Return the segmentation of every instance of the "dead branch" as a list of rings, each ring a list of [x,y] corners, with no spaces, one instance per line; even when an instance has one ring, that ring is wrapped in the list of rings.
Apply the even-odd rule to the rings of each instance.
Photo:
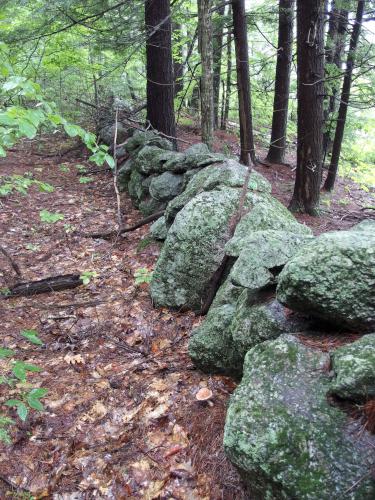
[[[139,221],[133,225],[129,226],[124,226],[118,230],[99,233],[81,233],[81,236],[87,238],[96,238],[109,239],[112,237],[120,235],[124,233],[130,232],[158,219],[163,216],[165,211],[164,210],[155,213]]]
[[[17,276],[21,277],[22,275],[20,268],[18,265],[6,250],[1,245],[0,248],[0,252],[6,257],[10,264],[13,269],[17,275]]]
[[[9,289],[9,294],[7,294],[5,298],[10,298],[18,296],[30,296],[48,292],[52,292],[75,288],[84,284],[79,274],[70,274],[66,275],[62,275],[50,277],[41,280],[21,283],[15,285]]]

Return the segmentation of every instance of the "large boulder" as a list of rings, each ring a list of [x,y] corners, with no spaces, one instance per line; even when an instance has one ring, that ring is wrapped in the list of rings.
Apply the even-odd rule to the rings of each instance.
[[[162,201],[170,201],[181,193],[183,186],[184,179],[182,175],[174,174],[170,172],[166,172],[153,178],[150,184],[149,190],[151,197],[157,200]]]
[[[166,306],[174,308],[189,308],[199,310],[206,296],[211,278],[223,260],[225,244],[229,238],[228,225],[229,220],[238,205],[239,197],[239,190],[227,188],[227,189],[202,193],[190,201],[176,217],[169,231],[154,272],[150,289],[152,298],[156,306]]]
[[[332,369],[335,373],[335,377],[330,389],[330,393],[341,398],[362,402],[369,398],[375,398],[375,333],[364,336],[360,339],[351,344],[343,346],[335,350],[332,355]]]
[[[169,223],[173,222],[175,216],[188,202],[198,194],[205,191],[211,191],[223,186],[238,188],[243,186],[248,167],[246,167],[233,160],[228,160],[206,167],[201,170],[190,180],[182,193],[167,205],[166,218]],[[253,171],[250,177],[249,184],[249,189],[265,193],[271,193],[271,186],[267,180],[257,172]]]
[[[248,497],[255,500],[268,499],[328,500],[334,498],[369,500],[375,498],[375,483],[372,477],[372,472],[375,465],[375,437],[363,429],[361,422],[351,420],[343,411],[329,404],[326,394],[330,386],[329,367],[329,355],[302,345],[294,336],[283,335],[276,340],[263,342],[247,352],[244,367],[244,377],[231,398],[226,419],[224,445],[227,456],[238,469],[248,489]]]
[[[277,292],[278,300],[292,309],[309,313],[328,321],[339,327],[348,327],[353,329],[368,330],[375,329],[375,228],[372,224],[347,231],[340,231],[323,234],[306,246],[289,261],[280,274]]]
[[[116,128],[114,124],[105,126],[100,130],[99,134],[99,138],[101,142],[111,147],[113,146],[114,142],[115,130]],[[117,144],[123,143],[128,137],[128,128],[120,122],[117,125]]]
[[[171,151],[174,149],[172,143],[167,139],[162,137],[156,133],[152,131],[135,131],[131,137],[126,141],[125,147],[127,152],[132,156],[136,156],[139,151],[146,145],[152,146],[156,146],[162,149]]]
[[[134,160],[134,168],[143,175],[160,174],[163,170],[163,166],[170,158],[174,158],[177,154],[176,152],[172,151],[168,151],[164,150],[159,147],[152,145],[147,145],[138,151],[138,152]]]
[[[151,237],[157,240],[163,241],[166,239],[169,228],[166,224],[164,215],[162,216],[153,223],[150,228],[150,233]]]

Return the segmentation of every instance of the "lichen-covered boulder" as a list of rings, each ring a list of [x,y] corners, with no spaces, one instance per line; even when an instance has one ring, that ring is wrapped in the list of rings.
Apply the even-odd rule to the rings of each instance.
[[[138,208],[141,201],[147,197],[149,190],[149,184],[151,180],[137,171],[136,170],[132,170],[130,175],[130,179],[127,185],[128,193],[134,204]]]
[[[214,190],[221,186],[225,186],[238,188],[242,188],[248,168],[233,160],[227,160],[220,163],[208,166],[199,171],[190,181],[182,193],[168,204],[166,214],[166,218],[169,223],[173,222],[175,216],[193,197],[202,192]],[[268,181],[254,170],[250,176],[249,185],[249,189],[265,193],[271,191],[271,187]]]
[[[375,437],[361,428],[361,423],[350,419],[343,411],[329,404],[327,394],[330,384],[330,377],[326,368],[329,362],[329,355],[300,344],[294,336],[282,335],[277,339],[259,344],[248,352],[245,359],[243,379],[231,398],[225,423],[224,449],[231,462],[237,467],[248,489],[248,498],[255,499],[286,500],[290,499],[307,500],[324,500],[343,498],[353,500],[369,500],[375,498],[375,483],[371,475],[375,462],[374,446]]]
[[[150,184],[149,190],[151,197],[157,200],[162,201],[169,201],[174,198],[181,193],[183,186],[183,176],[181,175],[174,174],[170,172],[166,172],[162,174],[153,178]]]
[[[126,141],[125,147],[127,152],[132,156],[136,156],[140,149],[141,149],[146,145],[152,146],[156,146],[162,149],[171,151],[174,149],[173,145],[170,141],[151,131],[135,131],[131,137]]]
[[[345,326],[353,329],[370,330],[375,329],[375,230],[363,227],[359,230],[354,228],[349,231],[340,231],[323,234],[307,245],[289,261],[280,274],[277,292],[278,299],[290,308],[298,311],[307,312],[341,327]]]
[[[369,398],[375,398],[375,333],[364,336],[355,342],[336,349],[332,354],[332,368],[335,374],[335,378],[331,385],[330,393],[342,398],[361,402]]]
[[[163,166],[164,171],[171,171],[175,173],[183,173],[190,170],[205,167],[214,163],[225,161],[225,157],[221,154],[211,153],[206,145],[201,143],[198,143],[188,148],[182,153],[180,153],[166,162]]]
[[[138,152],[134,160],[134,168],[143,175],[147,176],[153,174],[158,174],[162,172],[163,166],[170,158],[174,158],[177,153],[173,151],[167,151],[160,148],[156,146],[151,145],[146,145]]]
[[[150,234],[152,238],[163,241],[166,239],[169,228],[166,224],[164,215],[162,216],[153,223],[150,228]]]
[[[200,309],[208,291],[210,279],[224,258],[224,247],[229,237],[228,223],[238,204],[240,192],[236,189],[227,188],[225,189],[202,193],[192,199],[176,217],[173,224],[170,228],[155,269],[150,288],[152,299],[157,306],[166,306],[174,308],[183,308]]]
[[[113,146],[114,141],[115,129],[115,125],[107,125],[100,130],[99,135],[99,139],[105,144],[109,146]],[[121,123],[117,123],[117,145],[123,142],[127,139],[128,135],[128,128]]]
[[[166,206],[166,202],[163,202],[155,199],[151,197],[147,197],[141,201],[138,206],[139,209],[142,214],[146,217],[150,216],[151,215],[164,210]]]
[[[129,158],[120,168],[118,171],[117,178],[117,184],[120,192],[127,190],[133,168],[134,167],[133,160]]]

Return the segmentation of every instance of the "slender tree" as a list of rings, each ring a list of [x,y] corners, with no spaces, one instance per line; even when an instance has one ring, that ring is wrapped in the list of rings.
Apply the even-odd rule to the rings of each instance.
[[[365,0],[358,0],[357,7],[356,16],[351,36],[347,58],[346,70],[343,83],[334,140],[333,142],[331,159],[328,174],[324,186],[325,190],[330,191],[334,188],[341,151],[345,128],[347,112],[350,97],[353,69],[354,69],[356,53],[362,24],[365,5]]]
[[[212,0],[198,0],[198,15],[199,37],[199,50],[201,58],[201,118],[202,140],[205,143],[211,148],[213,143],[214,115],[213,92],[213,62],[212,39],[212,27],[211,14]]]
[[[151,126],[161,132],[169,136],[176,137],[174,106],[174,80],[172,60],[171,39],[171,23],[170,0],[146,0],[145,5],[145,22],[147,39],[146,44],[147,74],[147,119]]]
[[[245,4],[245,0],[232,0],[233,26],[233,32],[235,44],[236,59],[237,81],[239,108],[241,151],[240,160],[243,164],[249,165],[251,161],[255,163],[255,151],[253,133],[251,103],[251,95],[249,71],[249,58]]]
[[[324,1],[320,0],[297,0],[297,72],[298,84],[297,153],[297,169],[293,196],[289,206],[291,210],[316,215],[319,202],[322,162],[323,120],[324,74]]]
[[[232,33],[231,28],[228,28],[227,39],[227,63],[226,74],[225,91],[223,91],[222,115],[221,120],[221,129],[226,131],[229,116],[230,104],[230,100],[232,81]],[[228,14],[231,14],[231,8],[232,7],[228,6]]]
[[[225,4],[222,0],[217,0],[213,3],[216,6],[213,27],[213,90],[214,112],[214,127],[216,130],[219,126],[219,103],[220,93],[221,71],[222,57],[223,35],[224,22]]]
[[[332,0],[331,10],[329,14],[329,25],[326,44],[326,60],[325,64],[326,74],[326,95],[324,112],[325,124],[325,128],[323,141],[324,149],[324,159],[331,146],[332,126],[334,122],[334,117],[337,107],[337,97],[342,79],[341,74],[347,31],[348,19],[349,11],[343,8],[337,8],[334,0]]]
[[[295,0],[279,0],[279,17],[278,40],[278,47],[276,71],[274,101],[271,140],[270,146],[266,160],[275,163],[283,163],[285,154],[289,99],[290,79],[290,74],[292,58],[293,38],[294,10]]]
[[[184,72],[183,53],[181,42],[181,32],[182,26],[178,23],[173,23],[174,40],[177,46],[175,52],[173,60],[174,80],[174,92],[175,96],[183,91],[183,76]]]

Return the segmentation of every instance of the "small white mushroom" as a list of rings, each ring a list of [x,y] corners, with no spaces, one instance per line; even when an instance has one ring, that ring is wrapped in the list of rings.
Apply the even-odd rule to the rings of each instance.
[[[201,388],[196,394],[196,398],[198,401],[205,402],[210,400],[213,396],[213,394],[211,390],[207,388]]]

